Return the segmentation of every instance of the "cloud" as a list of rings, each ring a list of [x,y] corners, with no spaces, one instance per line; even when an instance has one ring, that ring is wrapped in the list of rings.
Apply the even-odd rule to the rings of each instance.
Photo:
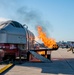
[[[6,21],[10,19],[0,17],[0,22]]]

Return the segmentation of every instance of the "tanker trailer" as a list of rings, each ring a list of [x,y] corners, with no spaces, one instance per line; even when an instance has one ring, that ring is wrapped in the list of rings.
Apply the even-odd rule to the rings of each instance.
[[[9,59],[14,58],[15,60],[15,57],[19,56],[20,52],[19,53],[19,48],[21,50],[21,54],[23,55],[27,54],[28,50],[30,50],[34,48],[34,38],[35,40],[34,34],[21,24],[19,22],[11,20],[4,22],[0,24],[0,48],[4,53],[4,57],[3,55],[4,58],[2,59]]]

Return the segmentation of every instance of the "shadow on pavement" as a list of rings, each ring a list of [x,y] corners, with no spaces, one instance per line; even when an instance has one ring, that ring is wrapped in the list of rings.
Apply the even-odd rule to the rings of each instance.
[[[42,70],[41,73],[55,74],[65,74],[74,75],[74,59],[69,59],[69,58],[65,60],[64,59],[54,60],[52,60],[52,63],[45,63],[39,62],[41,63],[35,62],[26,62],[23,64],[18,66],[22,66],[32,68],[32,67],[36,68],[40,68]],[[57,57],[57,59],[58,59],[58,58]]]

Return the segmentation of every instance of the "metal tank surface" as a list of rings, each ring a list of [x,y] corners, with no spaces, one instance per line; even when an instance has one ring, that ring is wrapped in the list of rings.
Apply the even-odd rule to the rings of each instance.
[[[5,22],[4,21],[1,25],[0,23],[0,43],[7,43],[20,44],[26,44],[28,39],[30,38],[31,39],[35,38],[34,37],[33,33],[31,32],[21,24],[15,21],[10,20]]]

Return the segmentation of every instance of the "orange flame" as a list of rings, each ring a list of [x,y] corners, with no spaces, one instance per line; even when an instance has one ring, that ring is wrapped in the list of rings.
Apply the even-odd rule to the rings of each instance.
[[[54,44],[55,45],[57,46],[55,40],[51,38],[49,38],[47,37],[45,31],[44,33],[41,26],[39,26],[37,27],[39,38],[40,39],[41,39],[45,46],[49,48],[53,48]]]

